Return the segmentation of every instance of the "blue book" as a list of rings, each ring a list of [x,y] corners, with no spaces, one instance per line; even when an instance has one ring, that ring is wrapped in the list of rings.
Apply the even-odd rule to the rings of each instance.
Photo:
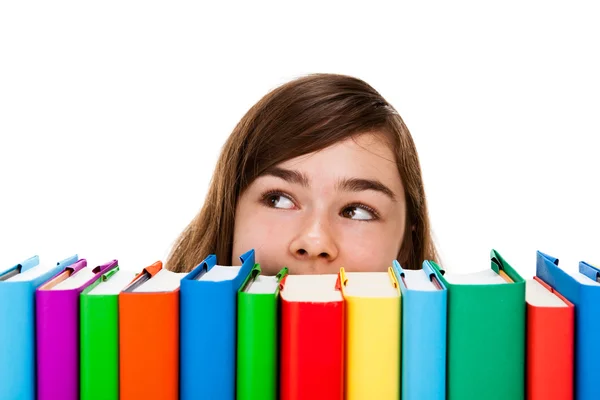
[[[394,260],[393,268],[400,286],[402,302],[402,331],[401,335],[402,351],[401,386],[402,400],[438,399],[442,400],[446,399],[446,350],[447,290],[443,283],[437,279],[435,272],[429,262],[425,261],[421,270],[403,270],[398,262]]]
[[[36,392],[35,367],[35,289],[66,267],[72,264],[78,260],[79,256],[75,255],[56,264],[40,265],[38,256],[32,257],[23,262],[5,270],[0,270],[0,375],[2,382],[0,386],[0,399],[34,400]]]
[[[255,264],[254,250],[251,250],[241,256],[242,266],[219,266],[215,255],[210,255],[181,280],[180,292],[180,400],[204,399],[235,400],[236,370],[236,347],[237,293]]]
[[[585,262],[579,262],[579,273],[569,274],[558,266],[559,260],[538,251],[537,254],[536,273],[538,277],[575,305],[575,349],[574,372],[575,398],[582,400],[596,400],[600,398],[600,386],[597,382],[600,369],[600,348],[597,343],[600,332],[600,282],[600,270]]]

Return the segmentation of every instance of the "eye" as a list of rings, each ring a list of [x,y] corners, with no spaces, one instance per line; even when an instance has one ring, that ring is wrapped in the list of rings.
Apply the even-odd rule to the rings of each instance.
[[[273,208],[286,209],[293,209],[295,206],[294,202],[286,195],[282,193],[278,192],[268,192],[263,195],[263,202],[268,206]]]
[[[349,205],[344,208],[341,213],[342,217],[351,219],[356,220],[368,221],[377,219],[377,214],[375,210],[370,207],[363,205]]]

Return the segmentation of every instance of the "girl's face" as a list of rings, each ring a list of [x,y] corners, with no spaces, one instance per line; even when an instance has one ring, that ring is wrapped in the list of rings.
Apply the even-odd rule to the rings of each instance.
[[[256,249],[256,259],[265,275],[274,275],[283,267],[289,267],[289,274],[312,274],[337,273],[342,266],[348,271],[385,271],[397,257],[405,233],[406,209],[404,191],[393,153],[382,134],[368,133],[337,143],[323,150],[282,162],[256,179],[244,192],[237,203],[232,260],[239,263],[239,256],[250,249]]]

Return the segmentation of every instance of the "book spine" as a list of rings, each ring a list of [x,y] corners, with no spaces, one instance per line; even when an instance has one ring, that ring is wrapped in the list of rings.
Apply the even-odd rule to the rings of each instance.
[[[181,400],[204,399],[212,399],[235,400],[235,371],[237,292],[232,286],[230,282],[215,282],[193,281],[184,279],[181,283]],[[201,379],[198,379],[198,371],[202,371]]]
[[[0,376],[3,382],[0,386],[0,399],[12,399],[35,400],[35,339],[34,288],[29,282],[10,283],[0,283]]]
[[[446,395],[446,319],[447,315],[446,304],[447,293],[445,290],[432,292],[406,290],[403,294],[402,304],[402,400],[434,399],[444,400]]]
[[[600,387],[598,384],[597,373],[600,369],[600,348],[597,344],[600,327],[600,294],[597,287],[581,285],[579,302],[575,306],[575,319],[576,323],[575,332],[576,353],[575,356],[576,363],[575,368],[576,373],[575,380],[575,391],[578,400],[591,400],[600,398]]]
[[[523,399],[525,394],[524,380],[525,374],[525,293],[524,282],[503,285],[449,285],[447,369],[448,388],[447,393],[449,400],[480,399]]]
[[[87,295],[80,295],[80,400],[118,400],[119,396],[119,337],[118,314],[118,295]],[[98,385],[100,376],[102,385]]]
[[[573,337],[574,311],[573,307],[538,307],[527,304],[527,400],[548,400],[573,399]]]
[[[401,347],[400,324],[401,310],[400,296],[393,298],[366,298],[345,296],[345,332],[346,336],[345,395],[346,400],[360,400],[374,398],[384,400],[397,400],[400,395],[400,365]]]
[[[61,291],[41,290],[36,290],[36,332],[37,354],[37,400],[79,400],[79,292],[74,289]]]
[[[344,392],[344,306],[343,301],[324,303],[299,303],[282,301],[281,344],[281,355],[280,380],[281,384],[280,395],[280,400],[342,400]]]
[[[119,312],[120,368],[119,372],[120,382],[120,400],[174,400],[178,400],[179,373],[179,291],[162,293],[119,293]]]
[[[278,337],[277,298],[274,294],[251,294],[240,292],[238,296],[238,323],[237,346],[237,379],[236,384],[237,400],[277,400],[277,374]]]

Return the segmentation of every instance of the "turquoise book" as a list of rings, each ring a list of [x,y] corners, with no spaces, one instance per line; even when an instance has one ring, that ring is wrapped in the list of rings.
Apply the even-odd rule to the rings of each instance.
[[[433,399],[444,400],[446,393],[446,344],[447,336],[446,332],[447,316],[447,290],[444,284],[437,278],[432,266],[429,261],[425,261],[420,270],[404,270],[397,261],[393,261],[393,268],[398,280],[402,297],[402,326],[401,341],[402,345],[401,382],[402,400],[410,400]]]
[[[0,271],[0,380],[0,399],[34,400],[36,396],[36,389],[35,362],[36,358],[35,345],[35,290],[53,276],[78,260],[79,256],[75,255],[57,263],[41,263],[38,256],[32,257],[18,264]]]

